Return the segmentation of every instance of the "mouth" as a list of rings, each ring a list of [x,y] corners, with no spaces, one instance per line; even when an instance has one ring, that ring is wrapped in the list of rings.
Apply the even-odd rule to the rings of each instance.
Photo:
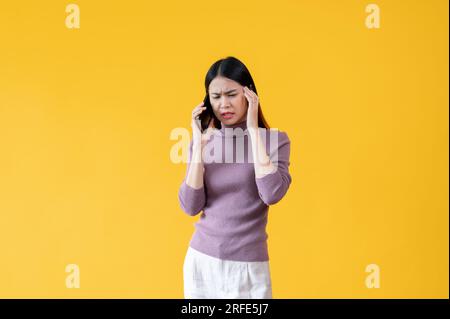
[[[225,113],[221,113],[221,116],[225,119],[229,119],[233,117],[234,115],[234,113],[230,112],[223,112]]]

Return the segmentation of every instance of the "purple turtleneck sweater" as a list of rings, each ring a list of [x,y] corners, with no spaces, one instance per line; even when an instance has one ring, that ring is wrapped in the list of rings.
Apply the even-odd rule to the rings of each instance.
[[[232,125],[226,125],[222,123],[222,128],[215,130],[204,147],[202,159],[204,164],[204,182],[202,188],[196,189],[186,184],[187,171],[178,192],[178,198],[182,210],[190,216],[194,216],[203,211],[199,219],[195,224],[195,231],[189,243],[191,247],[205,254],[225,260],[240,261],[269,261],[268,255],[266,226],[268,219],[268,206],[277,203],[286,194],[291,182],[291,177],[289,171],[290,141],[286,133],[278,130],[260,128],[259,133],[266,146],[266,152],[277,169],[276,171],[257,179],[255,175],[250,134],[247,130],[246,121]],[[189,153],[188,170],[192,156],[192,140],[189,147]]]

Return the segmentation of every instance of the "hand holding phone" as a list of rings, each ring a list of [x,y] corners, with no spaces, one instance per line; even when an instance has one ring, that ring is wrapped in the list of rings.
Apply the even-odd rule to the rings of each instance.
[[[214,128],[214,118],[208,111],[208,107],[202,102],[193,109],[192,114],[192,121],[191,125],[193,130],[193,142],[197,145],[202,145],[208,140],[210,135],[212,134],[212,130],[206,130],[209,128]]]

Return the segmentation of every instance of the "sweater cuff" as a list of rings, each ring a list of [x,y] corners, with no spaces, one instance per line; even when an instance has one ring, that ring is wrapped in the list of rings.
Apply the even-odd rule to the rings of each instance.
[[[197,195],[202,195],[204,190],[204,185],[202,185],[202,187],[197,189],[187,184],[186,181],[183,181],[184,191],[185,189],[185,195],[189,197],[189,198],[199,196]]]
[[[279,200],[281,187],[283,182],[281,174],[278,169],[273,172],[265,175],[263,177],[255,178],[256,183],[260,197],[266,205],[270,205],[275,203]]]
[[[180,189],[179,196],[180,203],[183,210],[190,215],[194,215],[200,212],[204,206],[205,198],[205,192],[204,185],[200,188],[196,189],[189,185],[184,181],[183,182]]]
[[[255,177],[258,188],[261,186],[261,190],[267,191],[270,190],[271,186],[275,185],[279,183],[280,175],[278,169],[274,171],[261,177]]]

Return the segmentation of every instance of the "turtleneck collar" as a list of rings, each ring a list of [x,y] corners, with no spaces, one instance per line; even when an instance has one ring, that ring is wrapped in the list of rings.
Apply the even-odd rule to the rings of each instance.
[[[226,133],[227,136],[231,135],[232,137],[233,133],[236,136],[246,135],[247,133],[247,123],[246,118],[245,120],[239,123],[231,124],[225,124],[221,121],[221,127],[220,132],[223,137]],[[238,128],[242,129],[243,133],[242,134],[240,130],[235,130],[233,129]]]

